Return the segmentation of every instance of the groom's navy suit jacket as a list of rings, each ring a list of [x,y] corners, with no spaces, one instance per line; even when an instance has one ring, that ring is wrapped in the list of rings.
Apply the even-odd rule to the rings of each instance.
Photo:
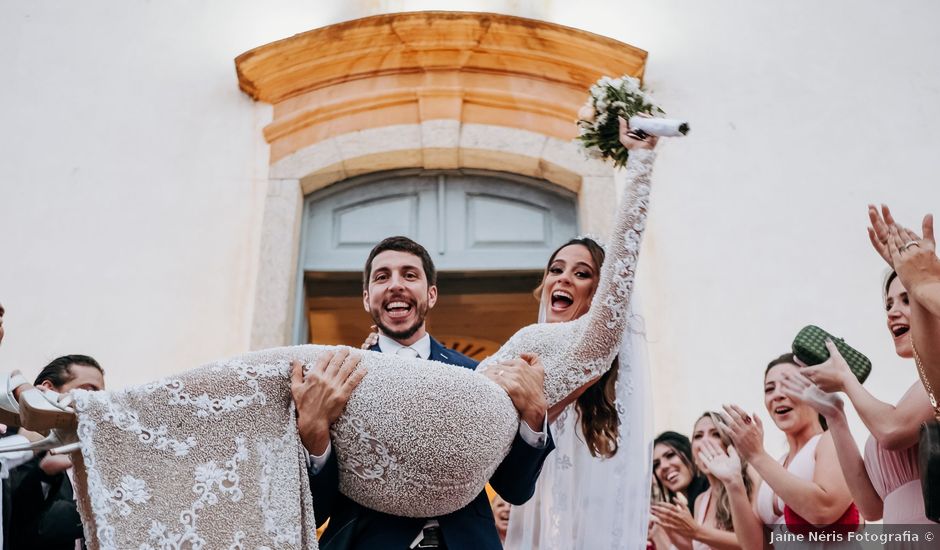
[[[320,542],[321,550],[347,549],[368,550],[407,549],[426,523],[428,518],[398,517],[370,509],[356,503],[338,491],[338,469],[335,452],[331,452],[328,461],[318,474],[310,476],[315,514],[318,525],[330,517],[330,522]],[[483,490],[470,504],[452,513],[435,518],[439,523],[444,540],[449,550],[498,550],[502,548],[495,526],[494,517],[486,494]],[[509,453],[490,479],[490,485],[510,504],[523,504],[533,495],[536,482],[545,458],[555,446],[549,432],[547,447],[538,450],[525,442],[517,433]],[[429,359],[469,369],[476,369],[477,362],[455,351],[445,348],[431,337],[431,351]],[[376,344],[370,351],[381,351]]]

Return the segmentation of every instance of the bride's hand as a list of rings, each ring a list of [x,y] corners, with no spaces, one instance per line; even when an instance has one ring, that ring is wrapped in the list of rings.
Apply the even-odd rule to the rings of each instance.
[[[619,139],[621,144],[628,150],[642,149],[646,149],[650,150],[654,149],[658,141],[658,137],[647,134],[639,130],[635,132],[630,130],[628,121],[622,117],[618,117],[619,127]],[[642,113],[638,116],[644,116]]]

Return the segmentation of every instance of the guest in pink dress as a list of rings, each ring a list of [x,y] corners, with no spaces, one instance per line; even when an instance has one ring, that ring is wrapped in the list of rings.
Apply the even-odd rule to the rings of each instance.
[[[926,388],[935,392],[940,388],[940,258],[937,254],[933,215],[928,214],[923,218],[921,235],[896,223],[887,205],[882,205],[880,213],[873,205],[868,205],[868,211],[871,225],[868,229],[871,244],[889,267],[897,273],[897,277],[908,292],[910,308],[911,330],[911,347]],[[935,411],[940,417],[940,407],[936,407]]]
[[[682,505],[668,502],[654,503],[651,510],[655,520],[665,531],[673,548],[681,550],[736,550],[742,548],[734,531],[733,510],[737,507],[742,511],[749,511],[755,475],[749,468],[746,462],[742,462],[732,447],[730,438],[722,430],[723,422],[718,412],[706,412],[695,422],[691,444],[696,467],[709,480],[709,488],[697,497],[694,504],[694,516]]]
[[[820,365],[805,368],[786,382],[790,396],[803,399],[827,419],[834,442],[838,458],[853,497],[862,516],[868,521],[881,520],[886,524],[911,524],[930,523],[925,514],[918,467],[918,442],[921,423],[933,417],[933,410],[924,386],[918,379],[895,406],[878,400],[867,391],[852,373],[835,346],[827,342],[831,358]],[[897,355],[904,358],[912,358],[910,305],[907,291],[893,272],[885,279],[884,294],[888,329],[892,336]],[[866,444],[863,458],[848,427],[842,401],[834,392],[845,392],[871,434]]]

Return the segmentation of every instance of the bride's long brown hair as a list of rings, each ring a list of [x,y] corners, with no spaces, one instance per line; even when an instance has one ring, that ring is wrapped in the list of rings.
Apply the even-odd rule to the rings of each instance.
[[[592,456],[613,457],[618,450],[619,418],[615,402],[615,391],[619,368],[619,361],[615,358],[610,369],[576,399],[576,407],[585,441]],[[534,296],[541,302],[542,289],[550,267],[559,252],[567,246],[578,245],[584,246],[588,250],[594,264],[596,276],[590,296],[596,292],[600,277],[600,270],[605,257],[605,250],[595,241],[587,236],[570,240],[555,250],[548,260],[541,282],[534,292]]]

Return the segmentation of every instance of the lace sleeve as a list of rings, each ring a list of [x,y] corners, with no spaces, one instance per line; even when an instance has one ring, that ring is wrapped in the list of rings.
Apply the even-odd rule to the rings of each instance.
[[[609,365],[619,349],[621,337],[628,319],[628,306],[633,288],[641,240],[644,230],[649,206],[650,178],[656,153],[649,150],[632,150],[626,167],[628,186],[621,204],[606,252],[607,258],[603,265],[599,285],[586,318],[583,335],[571,349],[572,358],[585,365]]]
[[[627,167],[628,187],[619,209],[611,239],[601,271],[601,278],[588,313],[579,319],[568,322],[530,325],[517,332],[497,353],[481,362],[478,373],[501,361],[513,359],[523,353],[534,353],[541,358],[545,371],[545,395],[549,406],[559,402],[576,389],[607,371],[620,347],[621,340],[629,315],[628,307],[632,290],[642,234],[644,230],[649,201],[650,179],[655,153],[648,150],[631,151]]]

